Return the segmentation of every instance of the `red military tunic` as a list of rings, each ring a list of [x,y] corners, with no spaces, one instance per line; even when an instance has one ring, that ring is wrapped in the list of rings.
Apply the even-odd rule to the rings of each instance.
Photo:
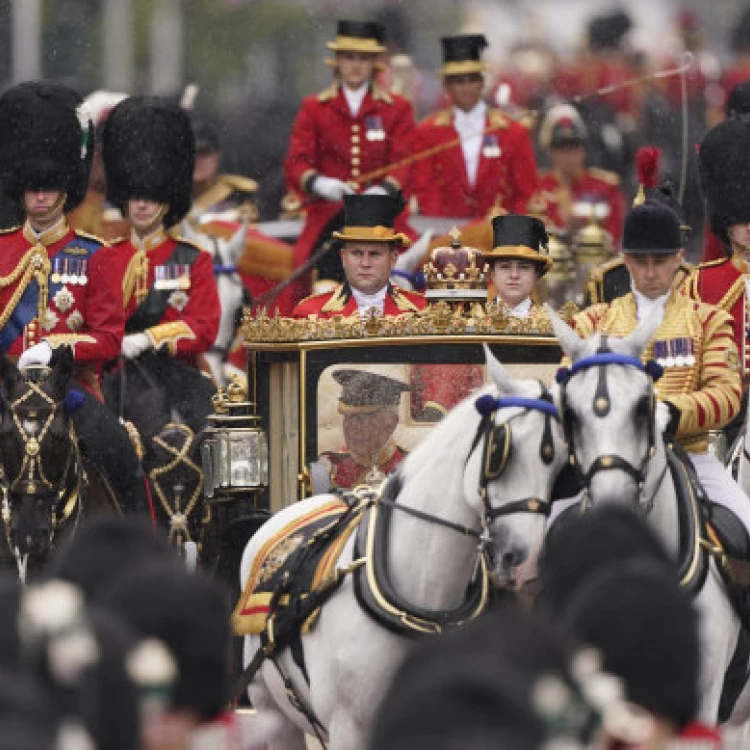
[[[357,182],[362,176],[403,159],[410,153],[414,128],[413,110],[410,102],[375,85],[366,94],[356,116],[352,116],[345,95],[337,82],[319,94],[305,98],[294,124],[284,168],[289,189],[305,200],[306,220],[304,228],[295,246],[295,266],[299,266],[308,258],[325,228],[343,209],[343,202],[324,201],[310,192],[311,179],[317,175]],[[397,231],[406,231],[411,237],[414,233],[407,228],[403,213],[397,221]],[[388,177],[397,187],[403,171],[399,170]]]
[[[165,310],[158,324],[143,329],[149,336],[156,347],[166,344],[172,354],[191,360],[211,347],[217,335],[220,315],[220,306],[210,254],[184,239],[174,239],[159,230],[142,241],[143,251],[138,250],[131,239],[114,243],[113,248],[126,270],[122,279],[123,299],[128,320],[135,313],[140,303],[138,298],[153,288],[157,280],[171,284],[165,291],[171,290]],[[175,263],[173,256],[179,244],[192,262]],[[127,334],[139,331],[126,323]],[[146,275],[141,274],[146,267]]]
[[[301,301],[294,309],[292,315],[296,318],[307,318],[312,315],[322,318],[331,318],[338,315],[345,317],[355,315],[358,311],[358,307],[349,285],[345,283],[338,286],[333,291],[310,296]],[[395,287],[389,284],[385,297],[383,312],[383,316],[398,316],[409,313],[413,313],[423,309],[428,305],[424,295]]]
[[[96,238],[71,230],[64,220],[37,238],[28,225],[6,231],[0,235],[0,277],[7,281],[12,274],[39,263],[47,284],[47,302],[41,320],[39,289],[36,281],[26,284],[27,275],[22,273],[10,283],[0,286],[0,351],[16,357],[28,348],[46,338],[53,347],[66,343],[73,349],[78,379],[94,393],[98,393],[98,379],[103,363],[116,357],[120,351],[125,320],[120,293],[120,271],[113,250]]]
[[[733,336],[740,359],[741,371],[745,379],[750,373],[750,347],[748,343],[747,332],[750,321],[748,317],[748,297],[745,283],[749,269],[741,259],[735,256],[701,264],[696,268],[683,285],[683,292],[693,299],[716,306],[728,313],[732,319]]]
[[[445,109],[431,116],[418,125],[414,142],[415,154],[451,141],[457,141],[454,146],[414,163],[411,176],[412,193],[416,196],[421,215],[466,218],[484,218],[490,210],[497,206],[510,213],[526,213],[529,200],[534,193],[536,185],[536,165],[532,141],[526,129],[496,109],[489,109],[485,119],[486,127],[492,131],[484,135],[475,182],[470,184],[459,134],[453,124],[453,109]]]
[[[597,168],[585,168],[569,185],[564,182],[560,173],[552,170],[543,170],[539,172],[538,186],[539,194],[546,203],[545,212],[549,222],[562,229],[570,229],[575,219],[572,212],[575,202],[606,203],[610,208],[610,213],[601,225],[612,235],[615,245],[619,247],[623,228],[625,199],[619,187],[619,178],[615,173]]]
[[[327,460],[331,467],[331,481],[334,487],[348,489],[367,482],[368,475],[377,474],[378,478],[382,477],[383,479],[396,469],[406,456],[408,452],[394,443],[392,439],[385,446],[381,451],[374,466],[362,463],[350,452],[345,450],[340,452],[325,452],[321,454],[320,458]]]

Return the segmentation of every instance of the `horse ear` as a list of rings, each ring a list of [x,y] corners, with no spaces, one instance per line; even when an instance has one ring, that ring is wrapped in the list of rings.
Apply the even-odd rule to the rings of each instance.
[[[226,259],[235,266],[244,253],[249,225],[243,222],[240,226],[227,242],[226,247]]]
[[[613,338],[609,340],[610,348],[614,351],[618,353],[640,358],[643,352],[647,347],[661,323],[662,317],[658,315],[650,315],[640,322],[637,327],[630,336],[618,340]]]
[[[551,321],[554,332],[558,340],[565,355],[569,357],[571,361],[575,361],[585,354],[588,346],[587,340],[580,337],[575,330],[559,317],[549,305],[545,305]]]
[[[484,351],[488,375],[497,388],[500,394],[506,394],[510,395],[514,390],[514,381],[506,369],[494,355],[487,345],[483,344]]]
[[[52,373],[50,377],[51,390],[57,397],[62,398],[66,391],[73,373],[74,360],[73,351],[69,346],[58,346],[53,350],[53,354],[49,364],[52,369]]]
[[[14,391],[19,378],[19,372],[16,366],[9,357],[3,355],[0,359],[0,378],[3,395],[9,399]]]

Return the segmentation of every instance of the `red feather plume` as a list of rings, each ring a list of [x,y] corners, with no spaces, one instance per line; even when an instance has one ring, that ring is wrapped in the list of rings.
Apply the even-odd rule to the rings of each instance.
[[[659,165],[659,161],[661,153],[660,149],[656,147],[642,147],[637,150],[635,158],[638,181],[645,189],[652,189],[656,187],[658,179]]]

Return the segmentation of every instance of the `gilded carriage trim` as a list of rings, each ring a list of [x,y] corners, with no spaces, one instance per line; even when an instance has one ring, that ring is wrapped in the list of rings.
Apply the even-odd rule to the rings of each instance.
[[[334,341],[339,345],[348,340],[383,338],[394,344],[396,339],[406,338],[414,342],[421,337],[446,336],[466,337],[469,344],[472,338],[501,335],[553,337],[552,324],[545,309],[535,305],[532,314],[525,318],[510,315],[507,308],[489,303],[482,317],[452,307],[442,300],[423,309],[399,316],[384,316],[373,311],[363,316],[358,314],[346,317],[339,315],[323,319],[312,316],[307,319],[288,318],[277,315],[271,317],[262,309],[256,314],[246,309],[243,316],[242,333],[245,344],[307,342],[322,341],[329,342]],[[326,312],[337,312],[346,304],[346,291],[342,286],[323,308]],[[570,320],[579,309],[574,305],[567,305],[557,312],[564,320]]]

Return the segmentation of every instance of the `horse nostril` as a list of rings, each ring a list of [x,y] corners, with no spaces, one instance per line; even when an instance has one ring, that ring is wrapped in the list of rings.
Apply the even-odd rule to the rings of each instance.
[[[502,554],[502,564],[504,569],[511,569],[519,567],[526,559],[527,555],[525,551],[517,548],[515,548]]]

